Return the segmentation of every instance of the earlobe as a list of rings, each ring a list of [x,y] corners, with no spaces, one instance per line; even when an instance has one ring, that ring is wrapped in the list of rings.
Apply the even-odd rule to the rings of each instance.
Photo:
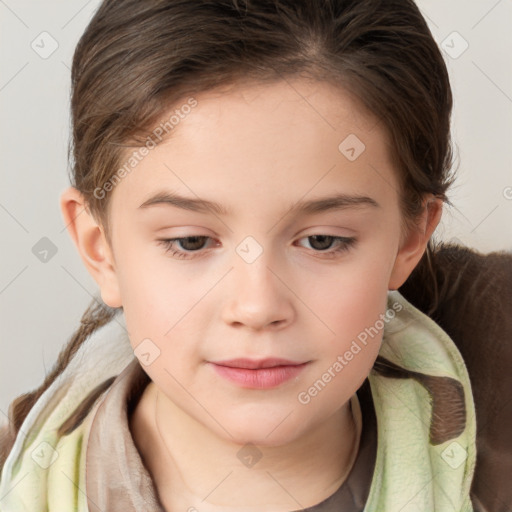
[[[398,251],[388,285],[388,290],[396,290],[402,286],[419,262],[424,253],[430,238],[440,221],[442,214],[442,200],[438,198],[433,198],[431,193],[424,202],[424,206],[423,213],[418,220],[417,227],[411,230],[404,239]]]
[[[82,194],[75,187],[70,187],[61,194],[60,201],[60,206],[65,225],[87,269],[100,288],[102,300],[110,307],[122,307],[121,299],[113,255],[105,236],[103,228],[96,220],[89,210]]]

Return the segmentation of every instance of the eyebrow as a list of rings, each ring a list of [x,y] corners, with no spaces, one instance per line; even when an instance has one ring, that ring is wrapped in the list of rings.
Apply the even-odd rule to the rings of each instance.
[[[352,208],[369,207],[380,208],[380,204],[372,198],[367,196],[340,194],[334,195],[312,200],[304,201],[300,201],[292,205],[289,209],[289,213],[296,214],[314,214],[332,210],[343,210]],[[227,216],[231,213],[226,208],[218,203],[204,199],[185,197],[178,194],[164,191],[155,194],[145,201],[138,207],[143,209],[159,205],[166,205],[201,213],[214,213]]]

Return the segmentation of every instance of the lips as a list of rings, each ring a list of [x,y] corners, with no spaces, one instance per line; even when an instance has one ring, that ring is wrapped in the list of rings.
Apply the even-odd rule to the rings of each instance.
[[[227,367],[234,368],[253,369],[270,368],[280,366],[297,366],[304,363],[284,359],[276,358],[269,358],[261,360],[257,360],[240,358],[241,359],[235,359],[223,361],[214,362],[214,364]]]
[[[257,389],[265,389],[277,387],[289,380],[299,375],[309,362],[300,362],[277,358],[270,358],[259,360],[240,358],[210,363],[217,374],[232,383],[242,388]]]

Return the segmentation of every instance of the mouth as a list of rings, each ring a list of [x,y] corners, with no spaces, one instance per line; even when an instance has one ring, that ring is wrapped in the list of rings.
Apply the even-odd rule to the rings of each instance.
[[[277,387],[292,378],[298,376],[301,372],[311,361],[301,362],[277,358],[270,358],[258,360],[241,358],[222,361],[210,362],[217,374],[227,380],[243,388],[258,389],[265,389]]]
[[[298,366],[304,363],[283,359],[277,358],[268,358],[260,360],[248,359],[241,358],[239,359],[235,359],[223,361],[214,362],[213,364],[232,368],[253,369],[271,368],[281,366]]]

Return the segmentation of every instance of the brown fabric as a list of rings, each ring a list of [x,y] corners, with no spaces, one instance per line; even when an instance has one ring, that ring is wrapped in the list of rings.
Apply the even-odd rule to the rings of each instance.
[[[89,438],[86,459],[87,470],[86,477],[86,490],[90,512],[160,512],[164,511],[150,475],[141,458],[129,429],[129,417],[148,382],[148,378],[136,359],[116,378],[105,396],[94,417]],[[331,512],[343,510],[354,512],[362,512],[366,503],[370,488],[375,464],[377,443],[376,428],[376,419],[368,379],[357,392],[360,403],[363,425],[358,454],[351,471],[343,484],[333,495],[317,505],[303,510],[310,512]]]
[[[512,252],[480,253],[472,249],[448,245],[437,250],[434,268],[440,298],[438,308],[430,316],[452,339],[460,351],[468,370],[475,403],[477,434],[477,459],[471,491],[471,496],[475,512],[512,512],[512,270]],[[432,294],[422,293],[424,289],[421,276],[414,272],[398,291],[416,307],[426,313],[432,304]]]
[[[363,512],[369,493],[374,474],[377,446],[377,430],[376,417],[368,379],[366,379],[361,387],[357,392],[361,408],[363,423],[359,450],[357,458],[347,479],[333,495],[314,507],[303,509],[307,512]]]
[[[90,512],[163,512],[164,510],[157,498],[151,477],[144,465],[129,430],[129,414],[149,381],[138,360],[134,359],[117,377],[104,397],[93,419],[86,454],[86,492]]]

